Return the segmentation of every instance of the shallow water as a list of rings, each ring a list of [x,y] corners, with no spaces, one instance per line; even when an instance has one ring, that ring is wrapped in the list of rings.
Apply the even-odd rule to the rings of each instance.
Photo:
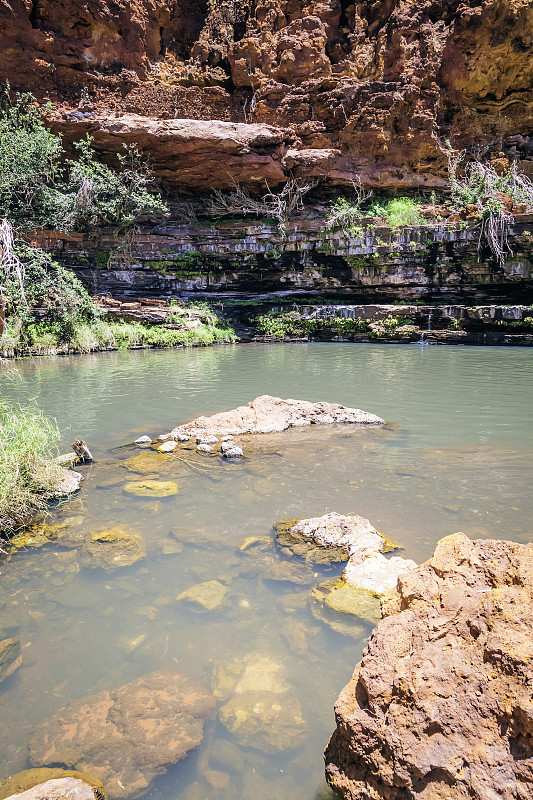
[[[351,617],[348,635],[341,635],[311,613],[308,594],[322,579],[342,572],[342,564],[300,571],[293,583],[269,579],[284,558],[275,547],[271,526],[277,519],[318,515],[332,510],[363,515],[390,538],[405,546],[402,554],[419,562],[430,556],[439,537],[461,530],[473,537],[531,540],[533,456],[533,369],[528,348],[452,348],[311,343],[306,345],[242,346],[178,351],[111,353],[19,363],[19,379],[2,381],[1,394],[24,402],[32,399],[66,429],[64,445],[81,436],[90,446],[97,463],[82,469],[86,480],[78,497],[55,510],[51,521],[67,521],[75,532],[127,524],[143,536],[148,558],[111,574],[79,565],[79,550],[49,545],[17,554],[0,565],[0,638],[15,634],[23,644],[23,666],[0,687],[0,778],[27,767],[27,745],[30,728],[70,700],[117,686],[160,667],[179,668],[209,688],[216,665],[253,654],[256,660],[264,655],[284,668],[291,696],[300,703],[306,727],[304,742],[270,755],[242,745],[216,720],[199,751],[158,779],[148,793],[149,800],[313,800],[322,785],[322,751],[334,726],[333,703],[360,656],[371,626]],[[382,429],[329,428],[292,430],[280,435],[250,438],[244,444],[247,459],[237,464],[180,450],[180,456],[161,456],[157,476],[178,482],[179,494],[159,500],[127,496],[123,484],[144,477],[130,472],[122,464],[141,450],[124,446],[141,434],[157,435],[193,417],[236,406],[264,393],[302,399],[336,401],[377,413],[391,423]],[[216,578],[229,589],[226,605],[212,612],[197,612],[176,597],[189,587]],[[227,739],[238,745],[231,762],[221,766],[216,742]],[[216,789],[206,779],[212,768],[230,773],[228,788]],[[239,550],[248,536],[266,540],[261,546]],[[179,543],[181,552],[162,554],[162,542]]]

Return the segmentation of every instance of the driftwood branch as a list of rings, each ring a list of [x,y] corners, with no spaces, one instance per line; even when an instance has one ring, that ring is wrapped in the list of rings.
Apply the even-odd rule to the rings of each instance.
[[[93,458],[91,453],[86,444],[85,441],[76,439],[71,446],[73,450],[76,454],[79,459],[83,462],[92,462]]]

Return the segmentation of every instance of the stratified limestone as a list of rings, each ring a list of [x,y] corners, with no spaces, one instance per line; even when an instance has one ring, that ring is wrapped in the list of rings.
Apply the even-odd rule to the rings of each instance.
[[[159,670],[113,690],[108,690],[73,702],[52,715],[34,729],[30,739],[30,760],[33,765],[59,764],[93,774],[102,780],[109,798],[137,798],[144,794],[154,778],[182,759],[202,742],[204,722],[214,710],[214,699],[208,691],[185,675],[168,670]]]
[[[488,800],[492,798],[530,799],[533,782],[533,707],[532,702],[533,650],[533,545],[491,540],[473,542],[461,533],[441,539],[431,560],[398,579],[398,588],[390,591],[383,601],[384,618],[377,626],[351,680],[340,695],[335,706],[337,725],[325,753],[327,782],[346,800]]]
[[[226,435],[257,434],[280,432],[292,427],[297,427],[310,424],[322,424],[347,423],[365,425],[382,425],[385,421],[371,413],[333,403],[320,402],[314,403],[289,399],[285,400],[267,395],[262,395],[244,406],[228,411],[218,413],[209,417],[202,416],[176,428],[170,433],[177,438],[181,435],[203,437],[213,435],[218,437]]]
[[[109,571],[126,566],[130,566],[145,557],[146,553],[141,537],[131,529],[119,526],[99,532],[87,538],[82,547],[81,559],[83,566],[94,567],[99,567]]]
[[[19,639],[9,638],[0,641],[0,684],[9,677],[21,666],[22,662],[20,643]]]

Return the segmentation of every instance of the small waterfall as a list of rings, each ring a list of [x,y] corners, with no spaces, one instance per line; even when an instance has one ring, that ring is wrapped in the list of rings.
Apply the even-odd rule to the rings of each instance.
[[[431,331],[432,330],[431,326],[432,320],[432,310],[430,310],[428,314],[427,329],[421,333],[421,336],[419,341],[418,344],[422,346],[425,345],[429,344],[426,340],[426,333]]]

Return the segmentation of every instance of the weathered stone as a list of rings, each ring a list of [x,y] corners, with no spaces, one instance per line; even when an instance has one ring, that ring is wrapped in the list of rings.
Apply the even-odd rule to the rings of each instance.
[[[398,585],[382,600],[384,619],[378,624],[348,686],[342,691],[336,705],[337,727],[325,752],[328,783],[346,800],[454,800],[469,798],[529,797],[533,779],[531,676],[533,672],[533,545],[491,540],[471,541],[462,533],[440,540],[432,559],[398,579]]]
[[[223,452],[225,458],[230,459],[238,459],[243,457],[244,453],[242,448],[238,446],[235,446],[230,448],[226,448]]]
[[[210,581],[198,584],[183,592],[177,596],[177,600],[186,600],[201,610],[212,611],[222,606],[227,598],[228,590],[223,584],[215,580]]]
[[[140,497],[161,498],[171,496],[178,493],[178,487],[176,483],[171,481],[147,480],[126,483],[123,488],[125,493]]]
[[[324,581],[313,589],[309,596],[309,606],[314,617],[327,625],[337,632],[357,638],[364,634],[365,628],[362,623],[376,624],[381,617],[379,598],[374,593],[360,589],[355,589],[337,578],[333,577]]]
[[[144,435],[140,436],[142,437],[137,438],[134,442],[136,444],[151,444],[152,440],[150,436]]]
[[[364,553],[355,557],[351,557],[343,572],[343,578],[348,584],[357,589],[367,590],[376,594],[380,595],[395,587],[399,577],[405,575],[418,565],[413,560],[396,557],[386,558],[379,552],[374,551]]]
[[[203,738],[203,722],[214,711],[214,702],[210,693],[185,675],[168,670],[159,670],[113,690],[107,690],[71,703],[34,728],[30,738],[30,761],[35,765],[55,763],[93,773],[102,780],[110,798],[137,798],[144,794],[154,778],[162,774],[200,744]]]
[[[197,436],[196,439],[197,444],[205,444],[210,445],[217,444],[219,440],[216,436],[212,435],[208,435],[204,436]]]
[[[277,544],[284,551],[305,557],[308,562],[329,563],[348,560],[351,556],[356,561],[366,551],[375,551],[386,552],[396,547],[371,525],[370,521],[357,515],[347,516],[332,512],[319,517],[300,520],[295,519],[279,521],[275,526]]]
[[[157,448],[158,452],[167,453],[174,451],[178,446],[176,441],[172,440],[168,440],[159,445]]]
[[[286,582],[296,584],[308,584],[315,581],[314,574],[307,566],[300,563],[295,563],[286,560],[282,560],[271,564],[264,575],[264,579],[268,581],[279,582]]]
[[[138,454],[130,458],[120,462],[120,466],[125,468],[130,472],[145,475],[160,472],[162,468],[166,466],[167,461],[164,457],[153,450],[149,450]]]
[[[0,684],[9,677],[21,666],[22,662],[20,643],[18,639],[11,638],[0,641]]]
[[[46,800],[49,790],[56,787],[48,786],[48,782],[64,779],[76,779],[84,782],[92,790],[92,795],[86,800],[106,800],[104,789],[101,781],[94,777],[78,771],[44,767],[25,770],[0,781],[0,800],[4,800],[12,796],[20,797],[23,792],[26,796],[26,792],[34,787],[38,790],[35,800]],[[68,800],[69,796],[68,791],[60,796]],[[73,800],[79,796],[74,792]]]
[[[10,796],[8,800],[94,800],[97,796],[94,787],[79,778],[67,777],[50,779],[26,790]],[[106,795],[102,793],[102,799]]]
[[[82,565],[90,567],[98,567],[109,571],[126,566],[130,566],[145,557],[145,549],[141,537],[132,529],[119,526],[111,528],[90,536],[84,542],[81,553]]]
[[[60,468],[60,473],[56,485],[47,495],[51,499],[58,499],[72,494],[78,490],[83,480],[83,475],[73,470]]]
[[[200,443],[202,444],[198,444],[196,448],[197,452],[204,453],[213,453],[213,447],[209,446],[211,445],[204,443]]]
[[[385,424],[383,420],[376,416],[367,412],[332,403],[312,403],[307,401],[287,400],[267,395],[263,395],[243,406],[230,411],[218,413],[210,417],[200,417],[173,430],[173,435],[179,432],[200,437],[211,435],[221,436],[228,435],[271,433],[284,431],[299,420],[306,419],[313,424],[322,424],[327,415],[328,422],[373,425]]]

